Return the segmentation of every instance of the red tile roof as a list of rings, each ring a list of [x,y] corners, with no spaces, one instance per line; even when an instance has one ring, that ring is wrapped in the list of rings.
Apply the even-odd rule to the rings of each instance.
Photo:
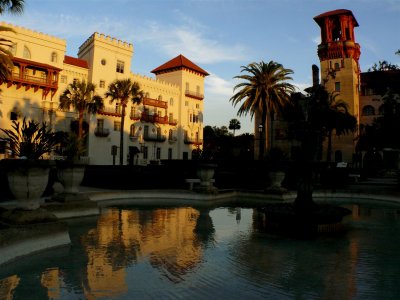
[[[359,25],[351,10],[343,9],[338,9],[336,10],[328,11],[313,18],[319,25],[321,21],[323,18],[335,15],[351,15],[353,18],[355,22],[355,27],[358,27]]]
[[[82,59],[76,58],[69,56],[66,55],[64,58],[64,63],[88,69],[88,63],[87,61]]]
[[[180,70],[185,68],[196,72],[202,74],[200,75],[206,76],[210,74],[198,66],[182,55],[180,55],[176,57],[167,62],[162,65],[151,71],[152,73],[157,74],[174,71],[176,70]]]

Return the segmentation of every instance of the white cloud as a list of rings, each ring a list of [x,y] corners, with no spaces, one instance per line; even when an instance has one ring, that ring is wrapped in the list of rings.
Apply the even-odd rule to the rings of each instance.
[[[207,93],[222,96],[229,99],[233,94],[233,86],[234,86],[233,82],[229,81],[226,80],[214,74],[210,74],[207,78],[205,82],[206,88]]]

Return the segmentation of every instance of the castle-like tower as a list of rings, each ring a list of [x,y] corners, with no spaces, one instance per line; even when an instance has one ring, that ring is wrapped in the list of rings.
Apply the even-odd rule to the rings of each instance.
[[[354,28],[359,26],[351,10],[339,9],[318,15],[314,19],[321,29],[321,42],[318,46],[318,55],[320,60],[321,78],[321,84],[330,92],[334,92],[338,93],[337,99],[345,101],[348,105],[349,112],[354,115],[359,123],[359,109],[360,97],[359,93],[360,85],[360,69],[359,65],[360,49],[360,45],[355,42]],[[333,147],[337,159],[345,161],[351,161],[354,150],[354,140],[353,135],[349,135],[336,138],[333,142]]]

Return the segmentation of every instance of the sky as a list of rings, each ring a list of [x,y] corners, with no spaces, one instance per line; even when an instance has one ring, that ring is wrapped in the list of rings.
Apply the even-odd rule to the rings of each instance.
[[[241,122],[241,129],[235,133],[253,133],[254,127],[250,115],[237,117],[238,106],[234,108],[229,100],[232,96],[234,87],[239,81],[233,77],[241,74],[241,67],[253,62],[275,61],[294,71],[292,83],[301,90],[311,85],[311,64],[318,64],[317,47],[320,41],[320,29],[312,18],[329,10],[342,9],[351,9],[360,26],[355,29],[355,39],[361,46],[360,66],[362,71],[367,71],[376,61],[386,60],[393,64],[400,64],[400,56],[394,54],[400,47],[400,0],[208,0],[26,0],[24,14],[18,16],[5,14],[1,16],[0,20],[65,39],[67,43],[67,55],[77,57],[78,47],[94,32],[103,33],[133,44],[134,52],[131,72],[153,77],[152,70],[180,54],[184,55],[209,73],[205,80],[204,125],[217,126],[228,126],[231,119],[236,118]]]

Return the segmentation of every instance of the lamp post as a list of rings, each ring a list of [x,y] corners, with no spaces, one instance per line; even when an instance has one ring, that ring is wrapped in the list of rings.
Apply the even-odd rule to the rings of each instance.
[[[264,127],[261,123],[258,127],[259,135],[259,160],[261,161],[263,159],[264,153],[264,138],[263,133]]]

